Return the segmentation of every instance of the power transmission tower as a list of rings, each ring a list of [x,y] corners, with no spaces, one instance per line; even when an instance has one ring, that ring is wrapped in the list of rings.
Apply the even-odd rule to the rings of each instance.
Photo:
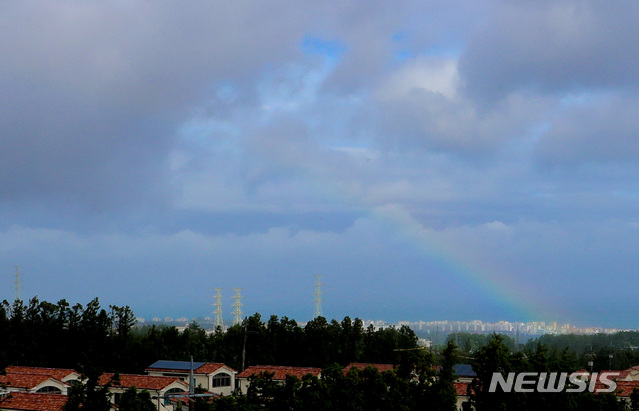
[[[234,302],[232,305],[234,307],[233,316],[233,324],[240,324],[242,321],[242,313],[243,315],[241,308],[243,305],[241,302],[241,292],[242,288],[233,288],[234,292],[235,290],[235,295],[233,296]]]
[[[213,288],[216,292],[215,299],[215,303],[213,304],[215,307],[215,317],[214,328],[217,329],[218,327],[223,328],[222,304],[222,300],[221,292],[222,288]]]
[[[20,266],[15,266],[16,269],[15,274],[15,300],[19,300],[20,298],[21,279],[20,278],[21,274],[20,270]]]
[[[316,275],[315,291],[314,293],[315,297],[314,302],[315,300],[315,309],[314,318],[318,318],[316,317],[322,316],[322,293],[321,288],[323,285],[321,282],[321,275]]]

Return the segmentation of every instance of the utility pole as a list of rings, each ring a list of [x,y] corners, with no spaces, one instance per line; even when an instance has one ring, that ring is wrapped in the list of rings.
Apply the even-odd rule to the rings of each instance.
[[[247,336],[248,331],[247,329],[248,325],[248,321],[246,320],[245,319],[243,329],[244,327],[243,351],[242,349],[242,367],[241,371],[245,371],[246,348]]]
[[[193,395],[195,393],[194,390],[195,386],[194,371],[194,367],[193,356],[191,356],[190,359],[190,363],[189,382],[189,395]]]
[[[213,288],[216,292],[215,298],[215,302],[213,305],[216,307],[214,312],[215,316],[214,329],[216,329],[216,331],[218,327],[223,328],[222,303],[222,299],[221,292],[222,288]]]
[[[233,323],[234,325],[239,324],[242,322],[242,313],[243,315],[241,308],[243,305],[241,302],[241,292],[242,288],[233,288],[234,292],[235,290],[235,295],[233,296],[234,302],[232,305],[234,307],[233,316]]]
[[[321,275],[316,275],[315,291],[314,293],[315,297],[314,302],[315,300],[315,309],[314,318],[316,318],[322,316],[322,293],[323,295],[321,288],[323,285],[321,282]]]

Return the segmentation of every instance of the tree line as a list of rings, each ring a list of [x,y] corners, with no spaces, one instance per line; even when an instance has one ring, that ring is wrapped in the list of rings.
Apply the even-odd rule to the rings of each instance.
[[[560,335],[546,334],[519,344],[510,336],[501,333],[503,342],[511,351],[534,351],[538,344],[542,344],[547,350],[549,361],[566,370],[590,369],[589,362],[593,362],[593,371],[612,370],[623,370],[639,365],[639,331],[622,331],[612,334],[604,334],[580,335],[570,334]],[[459,348],[462,355],[470,356],[482,347],[486,347],[493,336],[489,334],[477,334],[465,332],[449,333],[448,338],[453,340]]]
[[[417,346],[417,337],[409,327],[377,329],[372,327],[364,328],[362,320],[346,317],[340,322],[318,317],[301,327],[295,320],[273,316],[264,322],[259,314],[255,314],[227,330],[209,333],[193,322],[183,332],[172,326],[153,326],[135,327],[135,315],[128,306],[102,308],[97,297],[84,306],[78,303],[72,306],[65,300],[54,303],[40,301],[36,296],[26,304],[19,300],[10,303],[5,300],[0,306],[0,370],[9,364],[65,368],[72,368],[85,373],[98,372],[143,373],[148,366],[159,359],[189,360],[191,356],[197,361],[222,362],[237,370],[253,365],[281,365],[317,367],[322,368],[335,364],[345,365],[352,362],[396,363],[400,357],[398,349],[411,349]]]

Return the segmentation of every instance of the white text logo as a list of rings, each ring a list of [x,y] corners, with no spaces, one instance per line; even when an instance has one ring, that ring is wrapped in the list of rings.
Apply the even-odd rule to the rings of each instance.
[[[496,392],[498,385],[503,392],[519,392],[523,393],[530,392],[550,393],[566,391],[567,392],[582,392],[586,391],[603,393],[612,392],[616,389],[617,383],[611,379],[618,376],[620,372],[604,372],[600,374],[594,373],[589,380],[589,374],[585,372],[576,372],[569,375],[568,373],[524,372],[520,373],[508,373],[506,378],[500,373],[493,373],[488,392]],[[566,386],[567,381],[570,384],[567,389]]]

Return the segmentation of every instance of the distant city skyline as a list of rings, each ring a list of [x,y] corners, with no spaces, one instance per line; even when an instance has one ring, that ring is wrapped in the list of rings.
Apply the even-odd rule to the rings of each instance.
[[[622,331],[637,331],[637,329],[627,329],[611,328],[603,326],[591,326],[581,327],[567,323],[563,324],[553,321],[548,322],[540,321],[527,322],[502,320],[495,322],[488,322],[480,320],[460,321],[439,320],[435,321],[404,321],[390,322],[382,320],[361,319],[365,329],[372,324],[376,329],[392,326],[400,327],[407,326],[416,331],[422,336],[427,335],[434,336],[438,334],[444,335],[452,333],[462,332],[488,334],[495,332],[516,335],[571,334],[594,334],[601,333],[610,334]],[[149,319],[139,317],[136,318],[138,325],[163,324],[186,326],[195,323],[206,328],[215,329],[213,317],[166,317],[162,318],[156,317]],[[228,321],[224,323],[225,328],[232,326],[234,321]],[[297,322],[302,328],[308,322]],[[265,323],[270,318],[262,318]]]

